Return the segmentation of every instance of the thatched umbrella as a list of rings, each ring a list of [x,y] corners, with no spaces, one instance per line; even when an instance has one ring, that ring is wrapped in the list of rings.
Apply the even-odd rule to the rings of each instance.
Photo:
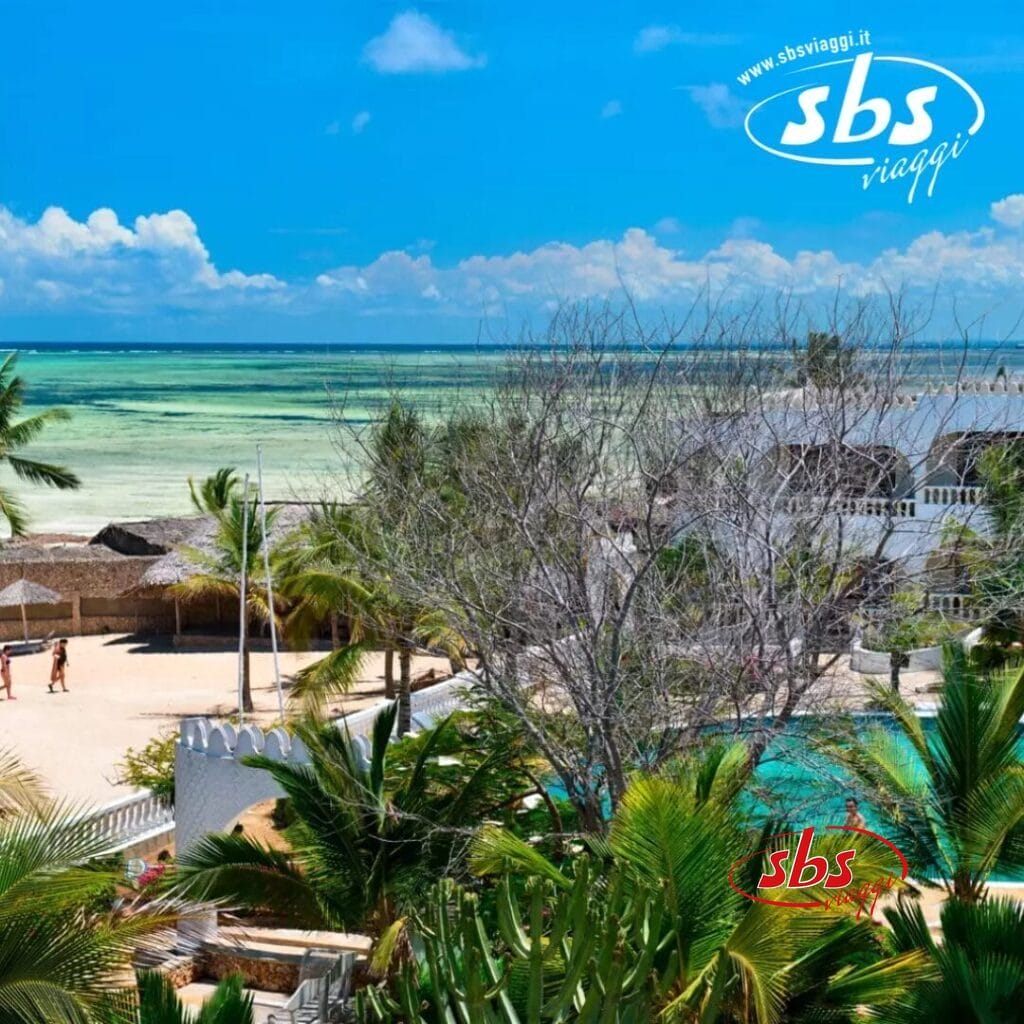
[[[61,595],[40,584],[21,578],[0,591],[0,607],[9,607],[20,606],[24,633],[25,642],[29,642],[29,635],[26,611],[26,605],[53,604],[59,603],[62,599]]]

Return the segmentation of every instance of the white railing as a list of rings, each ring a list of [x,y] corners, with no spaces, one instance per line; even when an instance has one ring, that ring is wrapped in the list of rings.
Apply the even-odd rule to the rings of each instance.
[[[933,592],[928,594],[928,609],[962,619],[971,620],[983,617],[983,611],[974,604],[970,595],[952,592]]]
[[[974,506],[984,503],[983,488],[975,486],[941,485],[930,485],[922,488],[921,493],[921,500],[923,504],[941,505],[959,505]]]
[[[823,498],[810,495],[793,495],[785,499],[785,512],[792,514],[809,511],[829,511],[845,515],[863,515],[887,518],[914,518],[916,513],[915,500],[911,498],[903,499],[892,499],[885,497],[857,497],[837,496],[833,498]]]
[[[302,980],[295,992],[280,1009],[274,1011],[267,1018],[269,1024],[325,1024],[332,1019],[333,1011],[347,1002],[351,988],[351,981],[355,960],[355,954],[346,952],[339,955],[322,975]]]
[[[98,809],[86,817],[90,835],[111,843],[104,851],[110,853],[118,852],[144,840],[155,839],[166,833],[168,840],[174,829],[174,809],[170,803],[148,791],[130,795]]]
[[[462,694],[478,682],[476,674],[470,671],[463,671],[448,679],[411,694],[411,717],[418,728],[427,728],[433,723],[457,710],[467,706]],[[371,734],[374,722],[379,713],[391,702],[387,700],[382,700],[368,708],[336,720],[336,724],[346,729],[353,738],[359,737],[366,738]]]

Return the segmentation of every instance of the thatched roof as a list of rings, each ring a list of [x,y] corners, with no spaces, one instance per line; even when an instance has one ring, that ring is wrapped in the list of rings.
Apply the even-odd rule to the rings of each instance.
[[[125,556],[104,546],[93,546],[86,544],[72,544],[44,545],[28,543],[15,543],[0,547],[0,564],[34,564],[107,563],[124,561]]]
[[[210,516],[191,518],[192,530],[181,543],[149,567],[140,580],[129,592],[139,594],[148,591],[157,591],[186,580],[197,572],[197,568],[185,551],[190,548],[213,555],[216,521]],[[278,543],[308,519],[314,505],[288,504],[276,505],[277,514],[270,531],[270,545]]]
[[[40,584],[22,578],[0,590],[0,607],[12,607],[25,605],[52,604],[59,603],[62,599],[60,594]]]
[[[127,556],[148,556],[168,554],[181,544],[190,543],[193,535],[204,523],[204,516],[188,516],[184,517],[165,517],[148,520],[110,523],[90,540],[90,545],[101,545]]]

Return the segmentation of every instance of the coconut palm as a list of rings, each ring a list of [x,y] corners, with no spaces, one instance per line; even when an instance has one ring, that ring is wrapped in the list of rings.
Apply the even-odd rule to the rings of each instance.
[[[11,353],[0,364],[0,461],[7,463],[19,479],[31,484],[48,486],[61,490],[72,490],[80,487],[80,479],[63,465],[39,461],[20,454],[23,449],[42,434],[51,424],[68,420],[71,416],[65,409],[51,408],[22,419],[16,419],[25,401],[25,382],[16,372],[17,353]],[[28,527],[27,515],[23,504],[6,486],[0,489],[0,515],[7,520],[13,536],[23,535]]]
[[[180,1001],[170,980],[164,975],[154,972],[140,972],[137,980],[138,992],[138,1024],[253,1024],[253,997],[244,992],[242,978],[236,975],[222,980],[211,995],[197,1011],[192,1012]]]
[[[89,861],[103,853],[104,842],[80,810],[61,804],[36,804],[29,810],[0,817],[0,1020],[14,1024],[88,1024],[114,991],[130,986],[130,962],[134,951],[172,923],[168,916],[147,909],[115,913],[104,906],[110,904],[118,874],[89,867]]]
[[[188,481],[191,502],[196,510],[201,513],[219,515],[226,511],[232,498],[236,497],[241,482],[234,467],[220,467],[197,486],[193,478],[189,476]]]
[[[478,873],[499,877],[498,917],[502,931],[521,913],[531,935],[540,925],[558,936],[558,956],[551,955],[547,979],[557,988],[576,949],[610,924],[600,925],[601,905],[611,900],[624,916],[653,901],[659,912],[624,930],[597,973],[586,977],[586,986],[599,989],[622,983],[615,966],[640,964],[657,982],[642,1013],[604,1016],[603,1020],[762,1024],[786,1021],[856,1022],[864,1008],[876,1010],[901,999],[906,987],[931,974],[926,953],[913,949],[885,958],[869,922],[833,912],[796,911],[751,901],[724,883],[730,866],[745,854],[766,844],[745,827],[736,798],[747,768],[744,746],[716,747],[705,760],[684,765],[668,776],[635,778],[618,807],[607,838],[591,841],[594,857],[557,864],[511,833],[488,826],[474,842],[470,862]],[[591,1020],[593,997],[582,987],[560,1017],[545,1016],[538,1003],[523,1017],[493,1015],[494,1021]],[[452,929],[450,941],[457,944],[454,962],[480,963],[481,951],[475,948],[485,926],[477,921],[472,929]],[[509,896],[525,889],[526,893],[548,892],[547,908],[520,909]],[[600,905],[588,910],[580,905],[577,871],[593,871],[585,888]],[[371,1019],[445,1022],[449,1007],[434,1005],[420,1017]],[[740,886],[751,892],[763,863],[755,858],[741,871],[752,878]],[[577,894],[561,918],[556,893]],[[496,995],[515,981],[514,961],[506,981],[491,987]],[[491,954],[508,944],[495,938]],[[543,942],[537,951],[545,961]]]
[[[217,597],[239,602],[243,564],[247,578],[246,598],[248,614],[242,626],[243,678],[242,711],[253,711],[250,676],[250,642],[249,619],[266,622],[271,614],[265,587],[259,582],[263,540],[257,499],[249,501],[232,494],[224,511],[215,517],[215,526],[209,550],[184,546],[183,553],[198,570],[186,579],[167,588],[171,595],[187,603]],[[275,507],[266,511],[267,533],[271,530],[279,512]],[[272,565],[277,553],[271,551]]]
[[[940,944],[932,937],[920,905],[904,900],[884,913],[892,929],[891,946],[898,951],[925,950],[936,968],[934,976],[908,989],[904,999],[889,1009],[885,1019],[892,1024],[931,1024],[940,1020],[960,1024],[1015,1024],[1021,1020],[1021,1008],[1024,1004],[1024,946],[1020,943],[1024,928],[1024,904],[1006,897],[973,904],[960,901],[946,901],[940,913],[942,940]]]
[[[345,615],[349,624],[350,642],[296,673],[290,699],[300,704],[306,713],[320,714],[330,698],[348,691],[360,674],[366,655],[377,646],[385,647],[385,696],[399,700],[398,735],[405,735],[411,728],[411,682],[413,653],[422,646],[443,650],[454,660],[462,660],[461,640],[438,609],[422,607],[401,598],[388,573],[381,553],[388,540],[374,506],[347,507],[334,505],[318,509],[293,543],[283,561],[281,593],[294,601],[286,627],[293,639],[306,636],[328,616]],[[393,676],[393,654],[398,653],[399,681],[396,688]]]
[[[1024,771],[1019,748],[1019,722],[1024,712],[1024,668],[986,676],[971,664],[962,647],[948,647],[934,728],[929,730],[910,704],[886,687],[875,685],[870,692],[874,700],[894,717],[895,732],[878,725],[832,754],[858,780],[887,819],[887,833],[909,860],[912,873],[928,884],[943,886],[954,898],[973,903],[984,897],[988,877],[994,872],[1024,874]]]
[[[393,770],[391,739],[398,709],[392,703],[376,718],[366,764],[353,740],[336,726],[303,721],[295,729],[310,753],[308,766],[253,758],[247,762],[270,773],[290,800],[297,822],[287,830],[291,853],[270,849],[242,835],[211,834],[178,862],[182,893],[270,912],[297,927],[382,930],[415,901],[448,865],[470,829],[505,798],[508,767],[497,757],[485,757],[473,771],[451,783],[439,777],[433,761],[452,723],[446,722],[424,734],[414,763]]]

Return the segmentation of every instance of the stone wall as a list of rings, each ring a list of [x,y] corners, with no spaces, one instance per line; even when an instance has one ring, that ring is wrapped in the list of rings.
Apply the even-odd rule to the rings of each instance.
[[[201,955],[201,963],[204,976],[220,980],[234,974],[242,975],[247,987],[262,991],[282,993],[290,995],[298,988],[300,979],[301,951],[294,954],[278,951],[271,954],[248,950],[218,947],[204,949]]]

